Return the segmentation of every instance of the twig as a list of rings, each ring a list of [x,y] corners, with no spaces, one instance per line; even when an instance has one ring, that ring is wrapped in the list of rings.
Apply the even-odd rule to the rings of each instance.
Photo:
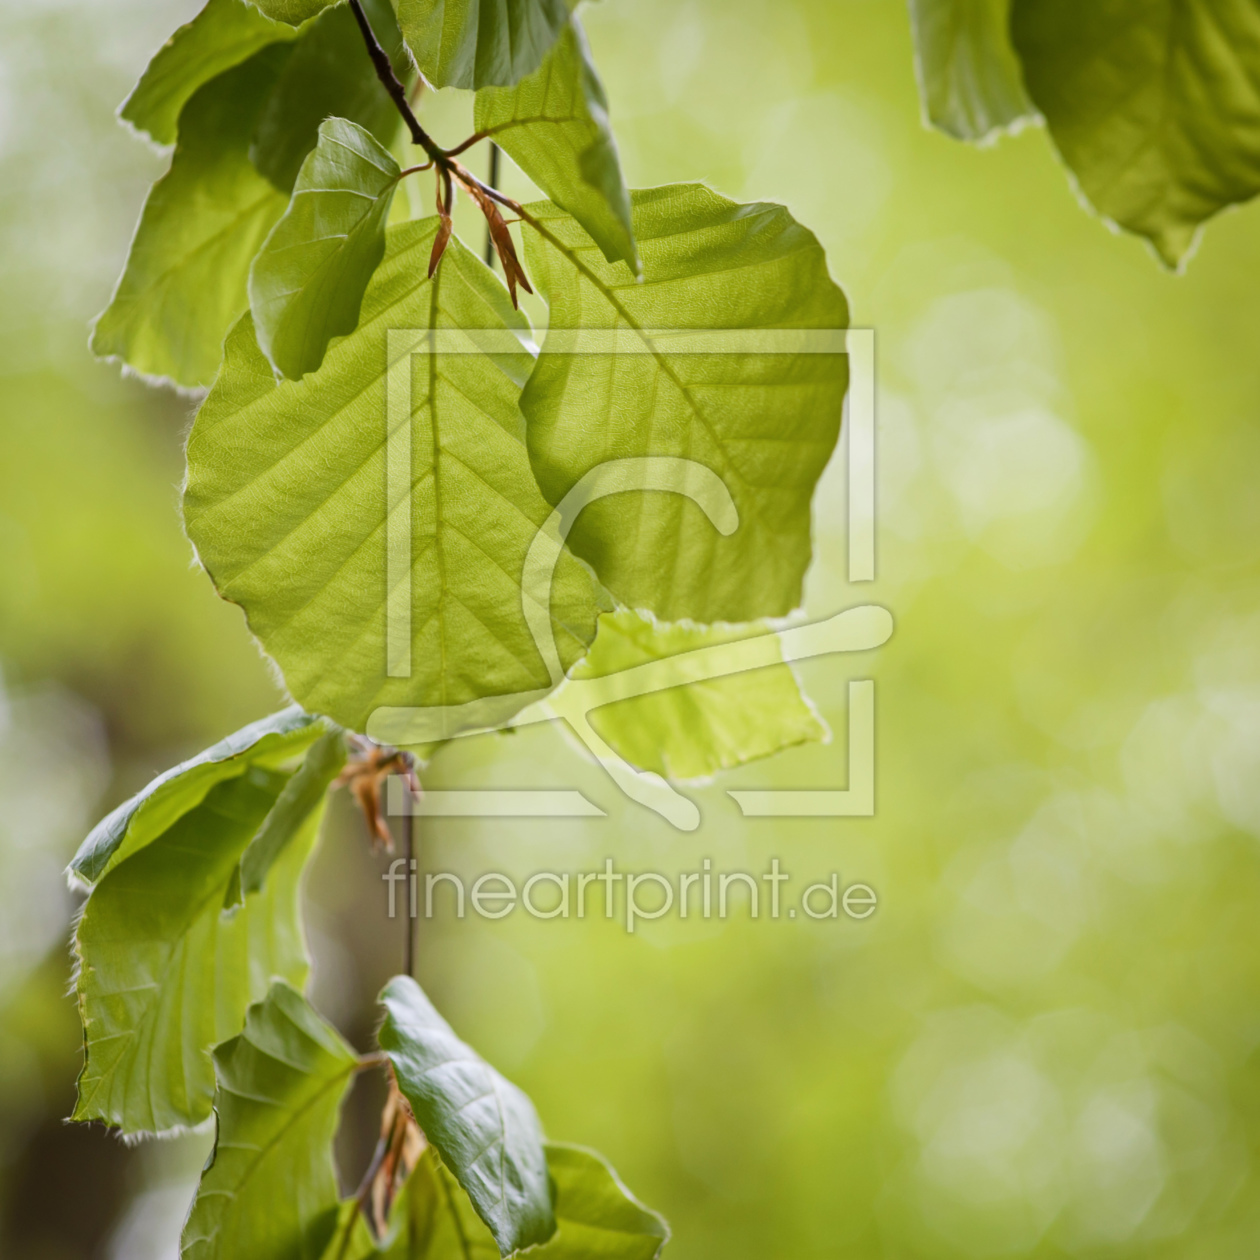
[[[405,751],[402,755],[405,769],[401,777],[404,799],[406,806],[402,819],[403,838],[406,867],[410,881],[418,881],[417,859],[414,810],[422,794],[421,784],[416,769],[415,757]],[[408,902],[405,915],[406,929],[404,956],[404,973],[415,978],[415,941],[416,925],[412,916],[412,900],[415,895],[416,883],[410,883]]]
[[[453,231],[452,211],[454,199],[453,181],[457,180],[475,198],[487,221],[486,259],[491,262],[496,251],[504,268],[513,305],[517,306],[516,286],[519,282],[527,292],[532,292],[525,272],[516,256],[511,237],[492,203],[504,205],[529,221],[518,203],[500,194],[494,186],[498,178],[498,145],[491,144],[490,183],[484,183],[465,168],[455,157],[486,135],[477,133],[451,150],[444,150],[425,132],[418,120],[389,58],[373,31],[360,0],[349,0],[378,77],[405,123],[414,143],[423,149],[435,170],[438,187],[437,203],[440,225],[430,257],[428,275],[433,278]]]
[[[408,809],[404,814],[402,823],[406,869],[411,881],[419,878],[414,869],[414,817],[411,811],[414,806],[414,801],[408,800]],[[411,915],[411,903],[409,897],[405,912],[404,974],[414,978],[415,968],[415,925]],[[414,889],[414,884],[409,884],[410,888]]]
[[[482,140],[487,138],[490,133],[486,132],[475,132],[469,137],[454,147],[445,151],[448,157],[453,157],[461,154],[474,145]],[[492,161],[498,160],[495,157]]]
[[[421,147],[431,160],[438,161],[444,156],[443,151],[422,128],[409,102],[405,88],[398,78],[388,55],[378,40],[364,11],[360,0],[349,0],[350,7],[359,26],[378,77],[393,101],[409,130],[413,143]]]
[[[408,129],[413,142],[424,150],[430,161],[426,166],[411,168],[408,172],[427,169],[434,164],[449,186],[446,199],[448,214],[450,208],[449,181],[452,175],[470,188],[475,185],[494,199],[516,210],[520,208],[517,203],[503,197],[492,187],[498,176],[498,146],[492,144],[490,186],[476,178],[454,159],[480,140],[487,138],[487,133],[477,132],[450,150],[443,150],[421,126],[408,100],[406,92],[387,54],[377,38],[363,9],[361,0],[348,0],[360,29],[379,80],[385,88]]]
[[[491,140],[490,147],[488,187],[497,189],[499,181],[500,149],[498,145]],[[487,224],[484,252],[485,263],[493,269],[496,250],[488,219]]]

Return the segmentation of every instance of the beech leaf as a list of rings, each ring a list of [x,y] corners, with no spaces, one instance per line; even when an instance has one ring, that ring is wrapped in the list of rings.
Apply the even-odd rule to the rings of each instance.
[[[641,269],[634,241],[629,200],[609,120],[607,98],[592,61],[585,34],[574,17],[538,69],[512,88],[484,88],[476,94],[474,127],[496,141],[552,201],[573,216],[599,246],[608,262],[623,261],[637,273]]]
[[[251,260],[285,207],[285,198],[253,167],[248,154],[255,127],[289,50],[286,44],[274,44],[202,86],[184,106],[179,123],[179,137],[169,171],[154,184],[143,210],[122,276],[109,305],[95,323],[90,347],[97,356],[119,359],[140,374],[186,387],[209,386],[220,363],[224,336],[247,307],[247,279]]]
[[[392,1062],[398,1084],[424,1134],[470,1199],[503,1255],[548,1241],[556,1227],[540,1123],[530,1100],[460,1040],[410,976],[396,976],[380,994],[387,1013],[377,1039]]]
[[[627,457],[668,456],[697,462],[722,480],[738,511],[738,525],[730,535],[719,534],[701,508],[679,494],[653,491],[611,496],[584,508],[568,541],[622,605],[649,609],[664,620],[745,622],[784,615],[797,606],[810,553],[810,507],[813,491],[837,441],[848,374],[842,341],[849,316],[844,295],[830,278],[818,240],[778,204],[739,205],[700,185],[675,185],[632,193],[635,233],[645,267],[641,283],[624,263],[609,264],[582,225],[548,202],[526,208],[538,225],[524,229],[529,272],[550,306],[550,329],[522,399],[532,465],[546,498],[555,505],[596,466]],[[822,353],[796,352],[814,343],[796,330],[823,330]],[[690,330],[702,331],[718,345],[713,353]],[[749,332],[753,339],[723,338],[724,331]]]
[[[112,867],[162,834],[175,820],[196,806],[214,784],[242,774],[254,764],[272,769],[307,749],[325,729],[321,721],[294,705],[247,726],[155,778],[143,790],[113,810],[86,838],[70,864],[71,875],[89,884],[97,882]]]
[[[303,30],[259,118],[249,153],[257,170],[285,195],[293,189],[303,162],[317,143],[320,125],[331,116],[349,120],[372,134],[382,145],[389,146],[402,123],[396,109],[378,78],[349,5],[342,2],[326,9]],[[412,74],[389,0],[363,0],[363,7],[375,33],[403,82],[409,82]]]
[[[242,763],[236,773],[205,786],[211,761],[198,763],[185,777],[201,779],[199,789],[189,785],[182,802],[199,793],[198,799],[140,848],[128,848],[96,883],[75,929],[74,947],[77,965],[75,988],[83,1024],[85,1054],[74,1119],[100,1119],[130,1134],[163,1133],[200,1123],[209,1116],[214,1083],[209,1050],[239,1030],[248,1004],[261,998],[275,975],[300,984],[309,967],[299,920],[298,883],[318,830],[328,776],[317,766],[318,792],[302,791],[311,775],[285,773],[262,763],[276,760],[262,739],[234,760]],[[242,856],[254,845],[266,858],[251,861],[249,885],[242,896],[239,872]],[[135,820],[151,828],[162,811],[152,809]],[[322,763],[327,745],[341,741],[334,733],[315,745]],[[174,805],[168,780],[165,809]]]
[[[640,1204],[609,1164],[597,1153],[577,1146],[549,1143],[544,1148],[548,1172],[555,1189],[557,1231],[548,1242],[528,1252],[532,1260],[656,1260],[670,1236],[663,1217]],[[340,1225],[322,1260],[370,1260],[373,1256],[395,1260],[499,1260],[499,1249],[456,1179],[430,1148],[422,1157],[395,1206],[390,1231],[379,1243],[373,1240],[354,1201],[343,1204]]]
[[[591,726],[618,754],[633,765],[674,781],[704,778],[792,746],[827,738],[827,729],[805,701],[790,666],[783,664],[677,686],[633,698],[616,700],[615,678],[610,680],[610,701],[590,713]],[[713,645],[771,633],[767,626],[698,626],[683,624],[657,624],[631,611],[602,615],[590,654],[571,671],[574,678],[597,678]]]
[[[210,0],[196,17],[177,30],[151,60],[141,78],[120,109],[120,117],[161,145],[175,143],[181,109],[200,87],[272,43],[296,40],[298,31],[265,16],[256,5],[240,0]]]
[[[1020,64],[1012,49],[1008,32],[1011,0],[909,0],[915,43],[915,57],[921,97],[928,123],[961,140],[982,142],[1037,116],[1024,88]]]
[[[395,0],[399,25],[416,64],[427,81],[435,87],[481,88],[488,86],[511,86],[536,70],[569,21],[569,10],[564,0]]]
[[[318,144],[304,162],[287,211],[273,229],[253,263],[249,283],[250,304],[259,345],[276,369],[294,380],[320,366],[330,338],[355,331],[366,286],[384,254],[386,219],[401,172],[393,158],[367,131],[346,119],[332,118],[320,125]]]
[[[278,981],[247,1014],[243,1032],[214,1051],[216,1139],[183,1230],[180,1260],[293,1260],[320,1257],[336,1226],[338,1208],[337,1185],[331,1150],[340,1108],[359,1060],[352,1050],[293,987]]]
[[[1094,0],[1014,0],[1012,32],[1031,97],[1045,117],[1053,141],[1083,193],[1100,215],[1149,241],[1165,265],[1176,268],[1191,251],[1203,223],[1227,207],[1252,199],[1260,190],[1260,7],[1246,0],[1153,0],[1143,5],[1099,3]]]
[[[246,317],[229,338],[223,371],[199,412],[189,439],[185,518],[190,537],[222,596],[244,607],[251,628],[280,666],[290,693],[305,707],[361,732],[377,707],[393,706],[435,713],[436,730],[390,743],[418,743],[505,719],[555,686],[521,605],[526,556],[550,513],[530,470],[518,397],[534,361],[524,342],[528,327],[491,271],[453,238],[432,281],[425,275],[439,220],[432,218],[389,228],[384,259],[367,288],[357,331],[331,345],[320,368],[297,381],[277,383]],[[565,669],[586,651],[604,598],[587,570],[564,553],[551,586],[550,622]],[[387,512],[388,378],[399,416],[399,476],[412,490]],[[511,345],[492,354],[450,352],[427,336],[472,328],[505,337]],[[391,539],[407,577],[386,590]],[[402,669],[389,659],[391,624],[409,658]],[[389,330],[410,330],[393,366],[389,362]]]

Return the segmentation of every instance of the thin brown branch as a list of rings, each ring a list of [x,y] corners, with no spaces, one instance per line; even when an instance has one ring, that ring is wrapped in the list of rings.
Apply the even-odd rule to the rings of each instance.
[[[486,138],[488,133],[484,132],[476,132],[456,146],[445,151],[447,157],[453,157],[461,154],[482,140]]]
[[[514,307],[517,303],[517,284],[529,292],[533,291],[516,254],[511,238],[495,203],[506,206],[523,218],[527,217],[518,203],[500,194],[494,186],[497,181],[499,150],[497,145],[491,144],[490,180],[487,184],[474,176],[456,158],[486,136],[477,132],[452,150],[444,150],[433,141],[420,124],[389,58],[373,31],[360,0],[349,0],[378,77],[405,123],[414,143],[422,148],[431,160],[425,165],[408,168],[405,174],[434,167],[437,180],[437,207],[440,223],[430,257],[428,273],[430,278],[435,274],[453,231],[454,180],[458,180],[474,198],[487,221],[486,261],[492,264],[495,253],[502,264]]]

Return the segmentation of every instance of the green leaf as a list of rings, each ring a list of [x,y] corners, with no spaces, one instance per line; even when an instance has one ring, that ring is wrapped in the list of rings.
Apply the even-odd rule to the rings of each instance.
[[[222,596],[244,607],[251,627],[283,672],[289,692],[307,708],[361,731],[377,706],[442,706],[439,733],[501,721],[553,686],[521,606],[525,556],[549,513],[530,472],[518,399],[533,360],[526,350],[492,355],[450,353],[422,342],[426,330],[494,329],[518,347],[528,328],[492,272],[453,239],[432,282],[425,275],[439,221],[430,219],[390,228],[385,258],[366,290],[358,331],[331,346],[320,369],[297,382],[276,382],[246,318],[229,338],[223,372],[197,416],[188,445],[186,528]],[[410,579],[387,604],[386,421],[387,333],[415,329],[415,353],[400,353],[390,384],[399,409],[411,390],[411,410],[400,423],[403,461],[410,446],[412,497],[391,516]],[[565,554],[552,585],[551,622],[565,669],[578,658],[594,636],[599,590],[584,567]],[[411,662],[397,677],[386,670],[388,612],[410,617],[398,634]]]
[[[155,840],[184,815],[199,805],[213,785],[243,774],[253,766],[274,768],[306,750],[325,730],[322,721],[295,705],[251,724],[154,779],[142,791],[112,811],[87,837],[69,866],[72,875],[91,885],[119,863]]]
[[[303,31],[260,117],[249,154],[258,171],[283,193],[291,193],[305,158],[316,145],[321,123],[332,116],[356,123],[387,147],[392,141],[402,120],[378,79],[350,7],[343,3],[327,9]],[[412,76],[389,0],[364,0],[364,9],[379,41],[391,58],[396,72],[405,83]]]
[[[218,1086],[215,1097],[216,1141],[183,1232],[180,1260],[296,1260],[320,1256],[335,1228],[338,1208],[336,1176],[330,1152],[340,1108],[359,1061],[350,1048],[292,987],[277,981],[262,1002],[249,1009],[243,1033],[214,1050],[214,1063]]]
[[[372,1260],[381,1256],[390,1260],[500,1260],[499,1248],[456,1179],[444,1165],[433,1146],[427,1146],[394,1203],[386,1236],[378,1241],[372,1238],[356,1199],[342,1202],[337,1228],[320,1260]],[[542,1254],[545,1249],[531,1251],[531,1259]]]
[[[384,254],[386,218],[401,171],[389,153],[367,132],[352,122],[335,118],[321,124],[318,145],[305,160],[288,209],[273,230],[251,266],[249,290],[251,310],[260,347],[277,369],[294,380],[320,366],[330,338],[354,332],[366,286]]]
[[[1037,116],[1024,89],[1020,65],[1012,49],[1008,33],[1011,0],[910,0],[920,94],[928,123],[959,139],[980,142]]]
[[[703,682],[680,685],[639,697],[616,700],[616,680],[610,680],[610,702],[591,713],[590,722],[598,734],[623,758],[639,768],[675,781],[702,778],[795,745],[826,739],[827,730],[803,698],[790,666],[781,664]],[[770,633],[766,627],[659,625],[629,611],[601,616],[597,636],[589,655],[572,670],[573,678],[596,678],[706,647]]]
[[[241,0],[209,0],[204,9],[190,22],[181,27],[154,56],[136,86],[120,109],[120,117],[161,145],[175,143],[180,110],[200,87],[272,43],[297,39],[298,32],[263,15],[256,7]]]
[[[665,455],[698,462],[722,479],[738,510],[738,529],[722,537],[697,505],[678,494],[651,491],[607,498],[585,508],[568,539],[621,604],[649,609],[665,620],[745,622],[785,614],[797,606],[810,553],[810,500],[838,437],[848,364],[842,353],[750,353],[747,341],[729,338],[731,353],[693,353],[696,338],[655,330],[844,329],[849,319],[844,295],[829,277],[822,248],[783,206],[761,203],[741,206],[700,185],[677,185],[632,193],[635,233],[646,271],[640,284],[624,264],[610,264],[578,223],[547,202],[528,207],[541,229],[524,231],[531,274],[550,306],[551,328],[522,399],[532,465],[547,500],[557,504],[586,473],[609,460]],[[587,354],[574,330],[622,330],[615,353],[600,350],[598,337]]]
[[[246,896],[261,891],[271,869],[307,821],[321,809],[325,794],[344,766],[346,758],[345,739],[340,731],[330,731],[317,741],[284,788],[270,812],[242,855],[240,869],[241,892]]]
[[[624,1185],[610,1165],[597,1152],[564,1144],[547,1144],[546,1151],[548,1169],[556,1189],[558,1233],[552,1241],[537,1254],[540,1260],[655,1260],[670,1237],[668,1226],[660,1215],[642,1205]]]
[[[475,96],[475,129],[492,137],[552,201],[575,218],[600,247],[608,262],[623,260],[637,273],[640,267],[632,231],[630,205],[609,120],[606,95],[593,65],[584,31],[574,17],[539,68],[513,88],[484,88]]]
[[[330,0],[252,0],[253,4],[271,19],[293,26],[297,26],[316,16],[329,7]]]
[[[262,997],[274,975],[301,984],[309,968],[299,920],[298,884],[322,815],[322,796],[307,800],[300,816],[286,800],[282,827],[273,820],[290,776],[254,763],[240,774],[213,785],[198,804],[140,850],[110,869],[94,888],[75,931],[76,989],[84,1031],[85,1056],[74,1119],[100,1119],[131,1134],[165,1132],[199,1123],[209,1117],[215,1080],[208,1051],[239,1030],[249,1003]],[[247,844],[270,825],[272,835],[283,830],[283,840],[271,842],[269,877],[231,913],[223,910]]]
[[[247,283],[251,261],[284,209],[303,161],[316,143],[320,124],[331,114],[357,123],[388,144],[400,120],[376,75],[351,12],[338,4],[298,33],[287,25],[270,23],[273,41],[270,46],[198,88],[180,114],[179,139],[169,173],[154,186],[140,221],[125,271],[108,309],[97,321],[91,346],[97,355],[118,358],[143,375],[190,387],[209,385],[221,360],[223,337],[248,305]],[[154,92],[158,108],[171,109],[169,80],[217,66],[204,45],[228,20],[219,14],[205,29],[173,46]],[[405,75],[405,53],[387,0],[365,0],[374,25]],[[255,14],[255,38],[261,39],[264,17]]]
[[[600,1155],[583,1148],[561,1144],[544,1145],[548,1172],[555,1188],[557,1231],[550,1241],[530,1253],[531,1260],[655,1260],[670,1237],[665,1220],[638,1202]],[[366,1260],[378,1256],[396,1260],[497,1260],[499,1249],[455,1178],[429,1147],[421,1159],[395,1205],[389,1236],[377,1246],[372,1240],[353,1201],[344,1204],[339,1231],[330,1244],[323,1260]],[[340,1249],[346,1232],[352,1236],[343,1253]]]
[[[263,104],[289,48],[277,43],[207,84],[195,93],[180,115],[180,136],[169,171],[154,184],[144,207],[123,274],[109,306],[94,325],[91,346],[95,355],[120,359],[138,373],[189,387],[209,385],[220,363],[224,336],[246,307],[249,263],[285,207],[285,199],[250,165],[248,144]]]
[[[1202,224],[1226,207],[1249,200],[1260,190],[1260,8],[1246,0],[1156,0],[1140,5],[1078,0],[1015,0],[1011,35],[1023,61],[1028,91],[1045,118],[1058,151],[1096,211],[1124,229],[1149,239],[1164,264],[1174,268],[1190,253]]]
[[[470,1198],[504,1255],[549,1240],[556,1228],[540,1123],[530,1100],[460,1040],[410,976],[397,976],[387,984],[380,997],[387,1013],[377,1039],[390,1059],[399,1085],[423,1132]]]
[[[399,24],[420,72],[435,87],[483,88],[489,86],[512,86],[536,70],[565,27],[570,16],[565,0],[395,0]]]

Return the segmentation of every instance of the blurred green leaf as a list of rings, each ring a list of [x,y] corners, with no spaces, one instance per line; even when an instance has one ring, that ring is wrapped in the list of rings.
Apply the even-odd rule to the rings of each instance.
[[[90,347],[97,356],[118,358],[139,373],[187,387],[208,386],[220,364],[224,335],[247,306],[247,280],[250,261],[285,207],[285,198],[253,168],[248,155],[250,140],[262,108],[290,51],[288,45],[274,44],[198,89],[180,114],[179,137],[169,172],[154,184],[144,208],[121,280],[106,311],[96,320]]]
[[[249,287],[251,308],[259,346],[278,370],[293,380],[320,366],[330,338],[354,332],[367,283],[384,255],[386,218],[401,172],[393,158],[370,134],[352,122],[334,117],[321,124],[318,144],[304,162],[288,208],[252,264]]]
[[[664,619],[743,622],[785,614],[797,606],[810,553],[811,495],[838,439],[848,360],[837,354],[688,353],[684,338],[655,335],[653,330],[845,328],[849,317],[844,295],[830,278],[820,244],[781,205],[739,205],[699,185],[676,185],[632,193],[635,232],[646,272],[640,284],[624,264],[609,264],[580,224],[547,202],[528,207],[543,231],[524,231],[530,271],[550,307],[551,330],[522,398],[532,465],[546,498],[556,504],[586,472],[605,461],[632,456],[676,456],[702,463],[722,478],[739,512],[739,528],[722,538],[696,505],[671,492],[615,496],[587,507],[570,534],[570,544],[623,604],[650,609]],[[623,329],[634,353],[566,353],[570,329]]]
[[[805,701],[789,665],[784,664],[676,687],[635,698],[616,700],[615,683],[609,695],[612,702],[591,712],[590,720],[597,733],[631,764],[673,780],[699,779],[801,743],[825,739],[828,732]],[[657,625],[631,610],[600,616],[597,635],[588,656],[571,671],[574,678],[596,678],[713,645],[771,633],[766,627]]]
[[[397,976],[386,985],[380,999],[387,1012],[377,1040],[392,1062],[398,1084],[423,1132],[467,1194],[504,1255],[549,1240],[556,1228],[540,1122],[528,1097],[498,1073],[457,1037],[410,976]]]
[[[298,31],[262,15],[258,7],[243,0],[209,0],[204,9],[190,22],[179,28],[153,58],[120,110],[120,117],[161,144],[173,144],[177,138],[179,115],[184,105],[200,87],[272,43],[297,39]]]
[[[1045,118],[1055,145],[1088,200],[1100,214],[1126,230],[1147,238],[1167,267],[1177,267],[1192,249],[1201,225],[1224,208],[1253,198],[1260,189],[1260,7],[1242,0],[1208,0],[1194,4],[1157,0],[1141,5],[1069,0],[1014,0],[1012,33],[1032,98]]]
[[[532,364],[530,353],[458,354],[425,350],[418,337],[427,329],[496,329],[524,337],[528,326],[490,270],[453,239],[433,281],[425,276],[438,219],[398,225],[387,233],[387,252],[365,295],[359,329],[330,348],[320,369],[298,382],[276,382],[246,318],[229,338],[225,368],[198,415],[189,442],[185,519],[190,536],[222,596],[243,606],[252,628],[284,672],[288,688],[306,707],[361,731],[378,705],[453,706],[488,698],[468,722],[479,725],[508,717],[551,682],[520,605],[526,552],[549,513],[530,472],[517,399]],[[389,676],[386,667],[386,341],[388,329],[417,330],[415,353],[393,371],[391,389],[413,389],[408,444],[412,460],[410,676]],[[565,554],[553,582],[552,622],[565,668],[584,652],[596,629],[597,592],[588,572]]]
[[[609,120],[607,98],[592,61],[585,34],[574,17],[538,69],[513,88],[483,88],[475,100],[475,129],[492,137],[549,198],[578,221],[594,239],[609,262],[624,261],[637,272],[640,268],[632,231],[630,205]]]
[[[928,122],[960,140],[982,141],[1015,124],[1037,116],[1024,89],[1020,65],[1012,49],[1008,32],[1011,0],[910,0],[920,92]]]
[[[254,765],[273,769],[307,749],[322,734],[324,724],[295,705],[245,727],[154,779],[142,791],[119,806],[91,831],[69,866],[73,876],[93,884],[116,865],[159,837],[182,816],[199,805],[214,785],[243,774]]]
[[[457,1180],[446,1167],[433,1146],[427,1146],[394,1203],[386,1236],[375,1241],[356,1200],[342,1202],[337,1229],[321,1260],[498,1260],[501,1251]],[[530,1255],[538,1256],[543,1249],[535,1249]]]
[[[564,29],[570,16],[565,0],[396,0],[399,25],[421,73],[435,87],[480,88],[490,86],[512,86],[535,71]]]
[[[536,1255],[547,1260],[655,1260],[670,1237],[666,1220],[637,1201],[607,1162],[595,1152],[566,1144],[547,1144],[546,1149],[547,1166],[556,1190],[557,1235]]]
[[[538,1260],[655,1260],[670,1237],[665,1220],[639,1203],[620,1181],[615,1172],[597,1153],[573,1146],[548,1143],[544,1148],[548,1172],[555,1188],[557,1233],[546,1243],[529,1253]],[[373,1241],[354,1201],[344,1203],[338,1231],[322,1260],[367,1260],[371,1257],[410,1260],[497,1260],[499,1249],[454,1176],[430,1147],[425,1151],[394,1206],[389,1235],[378,1244]]]
[[[164,1132],[201,1123],[210,1113],[215,1081],[208,1051],[239,1030],[248,1005],[261,998],[275,975],[301,984],[309,968],[299,920],[298,883],[322,817],[322,792],[302,814],[288,807],[271,829],[269,879],[235,911],[224,911],[245,848],[272,817],[291,777],[253,763],[242,773],[213,785],[199,803],[141,849],[109,871],[94,888],[76,929],[77,992],[83,1024],[85,1056],[74,1120],[103,1120],[129,1134]]]
[[[181,1260],[287,1260],[320,1256],[337,1223],[338,1195],[331,1150],[341,1105],[357,1066],[357,1056],[295,989],[278,980],[262,1002],[249,1008],[243,1033],[214,1050],[214,1063],[218,1086],[215,1097],[216,1141],[183,1231]]]
[[[259,118],[249,155],[255,166],[279,191],[291,193],[305,158],[316,146],[320,125],[332,116],[357,123],[387,147],[396,135],[401,119],[378,79],[352,12],[344,2],[327,9],[302,32]],[[406,83],[412,74],[389,0],[364,0],[364,8],[378,39],[393,62],[396,73]]]

